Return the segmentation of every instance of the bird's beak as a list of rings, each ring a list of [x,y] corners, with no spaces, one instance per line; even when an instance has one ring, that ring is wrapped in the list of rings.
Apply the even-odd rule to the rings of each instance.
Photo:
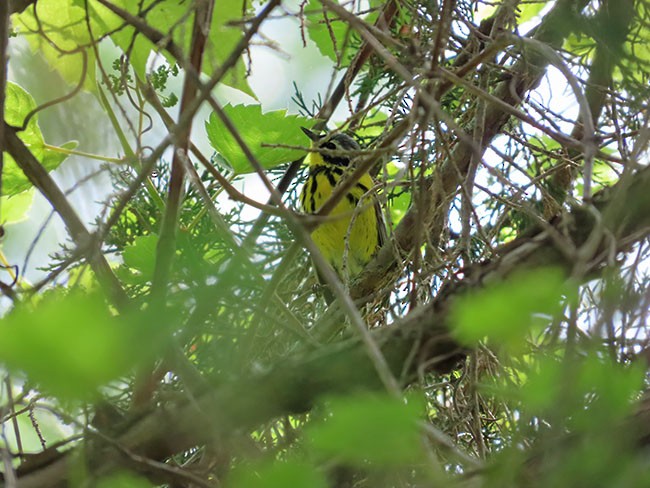
[[[320,136],[314,132],[304,127],[301,127],[302,131],[308,136],[311,141],[315,142],[319,140],[320,138]]]

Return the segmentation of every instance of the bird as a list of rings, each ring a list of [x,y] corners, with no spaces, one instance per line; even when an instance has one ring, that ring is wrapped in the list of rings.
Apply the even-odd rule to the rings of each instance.
[[[375,185],[370,173],[364,173],[345,195],[328,214],[329,218],[312,231],[311,236],[316,246],[344,283],[358,276],[386,240],[386,228],[379,201],[373,192]],[[313,150],[305,159],[308,166],[308,175],[300,195],[300,206],[303,213],[316,214],[328,199],[339,182],[354,170],[354,153],[360,150],[359,144],[350,136],[344,133],[317,133],[303,127],[303,131],[311,141]],[[325,288],[325,297],[328,304],[333,301],[332,292]],[[319,273],[319,280],[323,281]]]

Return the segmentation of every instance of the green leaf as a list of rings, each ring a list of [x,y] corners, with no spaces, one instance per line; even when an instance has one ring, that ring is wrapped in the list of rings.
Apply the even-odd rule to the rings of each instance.
[[[528,378],[519,392],[521,396],[526,409],[531,413],[538,414],[556,405],[561,387],[564,383],[562,379],[564,375],[564,365],[555,357],[543,358],[537,363],[531,365],[531,371],[528,372]]]
[[[151,488],[154,486],[144,479],[129,473],[119,473],[100,479],[94,484],[95,488]]]
[[[642,365],[622,366],[611,361],[607,356],[599,351],[592,351],[572,361],[555,357],[544,358],[532,364],[527,379],[518,391],[524,409],[532,416],[545,415],[552,411],[556,416],[568,419],[573,430],[602,432],[603,426],[612,426],[630,414],[633,406],[632,400],[638,391],[642,389],[644,370]]]
[[[328,456],[333,456],[357,465],[365,465],[369,462],[384,465],[398,466],[415,462],[421,458],[420,436],[417,424],[420,408],[415,401],[407,404],[387,396],[365,394],[360,396],[333,399],[328,405],[328,414],[324,420],[308,429],[309,437],[314,448]]]
[[[582,393],[585,398],[590,395],[592,399],[587,410],[572,417],[572,425],[583,430],[596,430],[604,424],[611,424],[617,420],[622,420],[632,413],[632,398],[643,389],[643,384],[645,373],[643,365],[637,363],[625,368],[620,364],[612,362],[608,357],[602,358],[595,354],[591,354],[580,361],[578,366],[577,384],[576,391]]]
[[[308,464],[294,461],[287,462],[265,463],[255,466],[242,466],[234,470],[234,471],[226,486],[230,488],[326,488],[328,485],[322,473],[312,466]]]
[[[71,292],[56,290],[34,304],[21,303],[0,322],[0,362],[10,369],[23,371],[29,378],[53,394],[65,399],[88,398],[93,396],[98,387],[128,372],[140,359],[152,355],[156,336],[151,337],[154,325],[136,315],[115,317],[98,294],[76,290]]]
[[[32,6],[13,18],[16,29],[24,34],[32,50],[41,53],[51,67],[61,74],[64,79],[71,84],[76,85],[82,79],[84,88],[90,91],[95,90],[95,58],[93,49],[79,47],[90,45],[93,41],[93,37],[89,34],[86,21],[86,13],[83,7],[67,0],[39,0],[35,5],[37,16],[34,15]],[[104,33],[95,16],[90,16],[89,20],[94,34]],[[84,71],[82,49],[87,58],[86,70]],[[41,30],[47,31],[47,36],[32,34]]]
[[[210,75],[219,68],[227,59],[242,37],[242,28],[238,25],[229,25],[234,21],[240,20],[246,12],[242,12],[243,6],[250,4],[248,2],[230,1],[215,1],[209,36],[207,45],[203,70],[206,74]],[[242,91],[256,98],[254,92],[250,89],[247,79],[247,69],[241,56],[235,65],[224,78],[224,84]]]
[[[548,0],[539,0],[541,1],[527,3],[517,6],[517,16],[518,24],[520,25],[533,19],[542,11],[545,6],[549,3]]]
[[[260,105],[238,105],[234,106],[226,105],[223,110],[237,129],[243,140],[264,169],[270,169],[278,165],[289,162],[303,155],[304,151],[292,149],[263,147],[263,143],[269,145],[279,144],[297,146],[308,146],[308,140],[299,127],[303,126],[310,127],[314,121],[303,117],[292,115],[287,115],[285,110],[281,110],[263,113]],[[233,136],[214,112],[206,123],[206,129],[209,140],[212,146],[232,168],[235,173],[241,174],[255,171]]]
[[[190,47],[195,3],[176,0],[146,0],[142,2],[134,2],[130,0],[114,0],[114,4],[132,15],[142,17],[141,12],[146,12],[144,19],[147,24],[165,35],[170,35],[175,44],[187,53]],[[210,75],[224,63],[242,37],[242,29],[237,25],[230,25],[235,21],[240,20],[246,12],[242,12],[242,3],[235,1],[221,1],[215,2],[208,40],[205,48],[203,72]],[[148,39],[130,26],[117,30],[114,28],[123,23],[114,14],[98,4],[96,0],[91,2],[98,16],[102,18],[106,25],[114,27],[110,31],[113,42],[124,51],[130,53],[130,63],[139,78],[144,80],[151,61],[150,57],[152,53],[159,52],[159,48]],[[246,69],[242,56],[236,62],[223,79],[223,83],[253,96],[246,77]],[[165,51],[164,54],[170,63],[178,62]]]
[[[349,36],[350,26],[345,22],[341,21],[337,15],[324,9],[321,3],[316,0],[311,0],[304,8],[308,33],[309,37],[316,45],[321,53],[335,62],[345,58],[345,56],[349,49],[349,38],[346,43],[346,36]],[[340,58],[336,58],[338,53]]]
[[[145,281],[151,279],[153,275],[155,264],[156,250],[158,239],[157,235],[152,234],[150,235],[136,237],[133,243],[125,248],[122,255],[125,264],[141,273]]]
[[[29,149],[34,156],[43,166],[48,171],[55,169],[67,158],[67,154],[56,150],[46,149],[44,140],[37,121],[37,115],[33,115],[23,131],[18,132],[19,137]],[[19,85],[9,82],[6,88],[5,122],[10,125],[16,127],[22,127],[26,115],[36,107],[34,99],[23,89]],[[2,185],[2,194],[6,196],[16,195],[30,188],[32,184],[9,154],[5,152],[5,162]],[[77,142],[67,142],[63,147],[68,150],[76,148]]]
[[[3,225],[17,223],[26,220],[28,211],[31,209],[33,203],[34,193],[33,188],[8,197],[1,197],[0,201],[1,219]]]
[[[471,345],[486,338],[493,340],[508,348],[517,349],[522,346],[531,326],[535,323],[535,314],[551,316],[560,310],[563,296],[568,290],[565,284],[565,275],[560,269],[546,268],[526,272],[514,275],[502,282],[491,285],[479,291],[469,293],[456,299],[452,306],[450,319],[457,338],[464,343]]]

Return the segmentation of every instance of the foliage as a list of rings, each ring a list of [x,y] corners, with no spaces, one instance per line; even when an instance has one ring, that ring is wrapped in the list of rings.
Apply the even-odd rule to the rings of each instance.
[[[249,129],[241,135],[242,140],[251,151],[255,158],[264,169],[270,169],[299,157],[303,151],[278,146],[306,146],[304,135],[299,127],[311,125],[309,119],[302,117],[287,115],[285,111],[274,111],[263,114],[259,105],[242,105],[234,106],[226,105],[223,110],[230,121],[236,127],[245,126]],[[255,171],[249,159],[243,152],[238,142],[217,115],[213,113],[205,125],[208,136],[212,146],[223,158],[230,168],[237,174],[251,173]]]
[[[3,482],[18,478],[18,486],[225,486],[234,488],[467,486],[500,487],[646,486],[650,478],[644,452],[648,442],[648,247],[650,176],[647,166],[649,3],[645,0],[606,1],[454,2],[371,1],[351,4],[322,0],[303,3],[157,0],[42,0],[12,3],[10,53],[27,43],[54,70],[38,82],[66,80],[64,91],[44,98],[9,80],[5,85],[1,206],[4,240],[0,259],[9,277],[0,281],[3,297],[0,339]],[[355,133],[363,147],[353,164],[365,164],[377,182],[375,189],[391,238],[362,274],[342,289],[350,300],[325,304],[323,286],[311,267],[309,233],[320,220],[297,213],[298,195],[306,170],[297,163],[310,145],[300,127],[318,130],[327,126]],[[282,110],[268,110],[269,93],[255,93],[249,76],[276,87],[279,58],[305,75]],[[43,121],[48,117],[80,134],[79,141],[55,145]],[[88,93],[101,108],[101,120],[70,107]],[[90,154],[82,127],[107,140],[102,154]],[[330,80],[308,78],[324,62],[332,71]],[[41,196],[53,209],[39,229]],[[65,238],[47,232],[50,219],[65,229]],[[85,203],[98,202],[102,209],[89,220]],[[43,243],[51,244],[49,257],[31,255]],[[15,56],[4,54],[13,74],[21,71]],[[109,174],[110,183],[99,189],[96,174]],[[24,270],[42,273],[28,281]]]

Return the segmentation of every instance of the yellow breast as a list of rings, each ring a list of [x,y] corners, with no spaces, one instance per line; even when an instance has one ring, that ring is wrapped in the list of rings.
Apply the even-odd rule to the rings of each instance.
[[[355,277],[370,260],[380,245],[380,235],[379,225],[384,225],[379,220],[375,207],[376,201],[374,196],[367,194],[373,186],[372,178],[366,173],[352,188],[349,192],[335,207],[328,216],[333,220],[322,223],[312,234],[312,238],[325,258],[342,277],[346,276]],[[310,168],[309,176],[302,190],[300,198],[302,212],[315,214],[330,197],[335,186],[346,175],[346,168],[325,163],[319,154],[313,153],[307,157]]]

